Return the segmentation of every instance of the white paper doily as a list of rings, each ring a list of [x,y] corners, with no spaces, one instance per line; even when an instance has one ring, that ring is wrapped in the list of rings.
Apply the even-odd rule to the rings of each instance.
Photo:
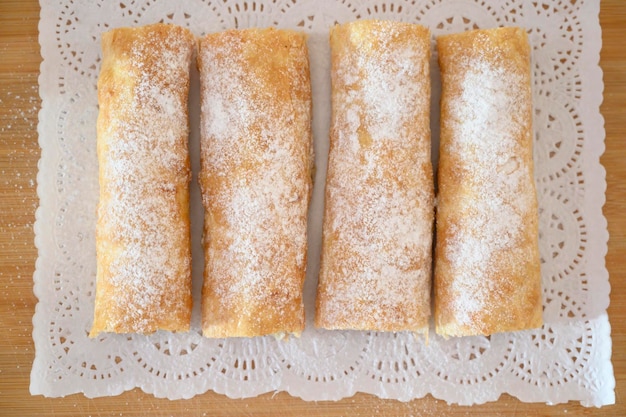
[[[38,130],[42,152],[38,182],[40,201],[35,227],[38,256],[33,288],[39,300],[33,320],[36,355],[31,374],[31,393],[55,397],[82,391],[88,397],[112,395],[137,387],[158,397],[187,398],[211,390],[233,397],[248,397],[280,389],[307,400],[335,400],[361,391],[405,401],[429,394],[451,403],[470,404],[493,401],[506,392],[524,401],[555,403],[576,400],[589,407],[614,403],[614,379],[611,361],[610,328],[606,312],[609,302],[609,282],[604,260],[608,235],[601,209],[605,199],[605,172],[598,159],[604,150],[603,120],[599,112],[603,89],[599,58],[600,47],[599,0],[424,0],[354,1],[255,0],[119,1],[41,0],[40,41],[43,60],[39,82],[42,101]],[[528,29],[533,49],[536,177],[540,204],[540,240],[544,294],[544,326],[541,330],[444,340],[431,333],[429,344],[406,333],[332,332],[315,330],[311,324],[319,260],[324,178],[327,160],[330,92],[328,30],[332,24],[361,18],[379,18],[421,23],[429,27],[434,35],[504,25],[517,25]],[[87,336],[93,316],[95,269],[95,210],[98,192],[95,128],[97,113],[96,83],[100,60],[99,33],[113,27],[142,25],[159,21],[171,22],[188,27],[198,35],[234,27],[269,26],[299,29],[309,33],[314,107],[314,134],[318,168],[310,218],[309,266],[305,290],[307,329],[300,339],[279,342],[270,337],[247,339],[211,340],[199,336],[199,295],[202,265],[200,241],[202,214],[197,186],[192,187],[192,212],[195,307],[191,334],[158,333],[150,336],[103,335],[92,341]],[[199,109],[197,74],[192,74],[190,105],[192,166],[197,174]],[[439,77],[434,55],[432,124],[434,157],[437,153]]]

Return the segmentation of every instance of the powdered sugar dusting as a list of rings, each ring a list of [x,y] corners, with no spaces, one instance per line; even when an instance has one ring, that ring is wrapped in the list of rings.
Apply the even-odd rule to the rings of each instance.
[[[440,178],[440,202],[441,228],[449,227],[444,241],[440,242],[441,254],[446,263],[445,278],[446,303],[451,303],[451,314],[458,325],[470,329],[482,320],[477,317],[497,314],[492,305],[496,298],[500,307],[506,309],[506,288],[514,285],[507,273],[501,271],[502,265],[522,264],[530,259],[522,244],[531,225],[523,223],[535,209],[535,198],[532,171],[532,153],[528,151],[529,137],[530,91],[528,74],[514,67],[504,59],[493,59],[496,46],[486,42],[472,52],[472,59],[465,62],[457,56],[448,58],[453,69],[444,72],[444,94],[442,114],[447,115],[442,128],[442,136],[447,135],[442,145],[440,166],[446,166],[451,178]],[[481,333],[479,328],[470,331]]]
[[[159,329],[181,330],[189,327],[191,299],[188,202],[189,165],[187,147],[188,124],[187,117],[187,97],[189,85],[189,67],[195,43],[193,36],[182,28],[154,25],[142,28],[115,30],[105,35],[103,67],[99,82],[100,112],[98,124],[98,148],[100,167],[100,200],[98,210],[98,286],[94,331],[105,331],[149,333]],[[106,294],[99,285],[106,282]]]
[[[462,199],[459,209],[472,214],[461,227],[455,230],[457,238],[451,242],[446,256],[457,273],[452,289],[458,300],[456,304],[459,321],[466,324],[471,323],[471,313],[482,310],[485,298],[476,293],[490,290],[481,286],[484,282],[481,278],[489,267],[494,253],[510,248],[516,243],[515,238],[523,224],[519,212],[526,212],[530,202],[517,192],[527,171],[519,167],[506,175],[501,172],[502,168],[516,152],[519,145],[516,140],[523,127],[511,119],[510,115],[523,104],[516,92],[522,84],[519,74],[505,74],[504,68],[493,67],[483,61],[474,64],[463,79],[461,100],[451,103],[450,115],[453,121],[452,130],[457,131],[449,151],[472,162],[473,167],[462,167],[470,171],[465,178],[472,182],[474,195],[481,197]]]
[[[311,107],[308,56],[303,36],[295,33],[270,30],[246,30],[210,35],[202,41],[199,59],[202,89],[202,170],[200,178],[206,212],[205,245],[206,255],[203,315],[203,326],[206,336],[229,336],[301,331],[304,324],[302,288],[306,263],[306,231],[307,211],[311,187],[311,142],[310,117]]]
[[[430,50],[428,30],[415,25],[378,21],[362,21],[333,28],[331,36],[333,93],[332,98],[333,114],[326,194],[323,254],[320,278],[317,323],[323,327],[387,330],[425,330],[429,314],[433,204],[432,170],[430,160],[429,102],[430,98],[429,62]]]

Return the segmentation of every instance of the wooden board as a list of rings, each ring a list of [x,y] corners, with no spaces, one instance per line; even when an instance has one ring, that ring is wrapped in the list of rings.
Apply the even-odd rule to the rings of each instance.
[[[577,415],[626,416],[626,249],[626,210],[623,205],[626,194],[626,146],[622,140],[626,135],[626,51],[623,44],[626,37],[626,2],[621,0],[603,0],[601,15],[604,45],[601,62],[604,72],[605,90],[602,111],[606,121],[606,152],[602,160],[607,172],[607,200],[604,211],[609,223],[610,240],[607,261],[612,289],[609,312],[613,338],[613,362],[617,384],[616,391],[617,405],[598,409],[587,409],[575,403],[552,406],[524,403],[505,395],[497,402],[471,407],[450,406],[431,397],[406,403],[380,399],[364,393],[338,402],[306,402],[283,393],[242,400],[231,400],[224,396],[210,392],[188,400],[172,401],[155,398],[136,389],[117,397],[88,399],[81,395],[52,399],[39,396],[31,397],[28,390],[31,366],[35,354],[31,337],[33,316],[36,300],[32,292],[32,276],[37,255],[32,228],[37,205],[36,186],[37,164],[40,154],[37,133],[37,115],[40,104],[37,81],[40,61],[38,35],[39,4],[36,0],[20,1],[2,0],[0,4],[0,334],[3,340],[0,344],[0,416],[64,416],[68,415],[165,416],[235,416],[248,415],[271,416],[353,416],[390,415],[423,416],[434,415],[471,416],[494,415],[510,416]]]

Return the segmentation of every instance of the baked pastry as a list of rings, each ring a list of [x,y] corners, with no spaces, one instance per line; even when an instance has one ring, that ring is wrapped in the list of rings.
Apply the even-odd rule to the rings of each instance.
[[[272,334],[279,337],[290,334],[299,335],[304,327],[304,311],[302,297],[307,257],[307,213],[312,186],[311,93],[308,54],[305,35],[293,31],[269,29],[228,30],[208,35],[201,40],[198,58],[201,86],[201,170],[199,178],[205,212],[204,244],[205,256],[204,282],[202,296],[202,326],[204,337],[247,337]]]
[[[100,197],[98,202],[96,233],[97,273],[94,318],[90,336],[94,337],[101,332],[130,333],[150,333],[158,330],[185,331],[189,329],[192,299],[191,294],[189,210],[188,184],[190,179],[189,159],[187,146],[188,130],[187,103],[189,84],[189,69],[196,40],[188,30],[172,25],[156,24],[142,27],[114,29],[102,35],[103,60],[98,85],[97,151],[99,164]]]
[[[438,37],[437,41],[442,82],[440,154],[438,173],[437,239],[434,284],[436,333],[446,336],[483,335],[539,327],[542,323],[540,260],[538,246],[538,213],[533,170],[532,98],[530,80],[530,49],[525,31],[519,28],[500,28],[474,31]]]
[[[342,329],[427,332],[430,309],[432,232],[434,216],[434,189],[430,149],[430,79],[429,75],[430,37],[428,29],[418,25],[389,21],[362,20],[332,27],[330,34],[331,55],[332,109],[329,158],[326,184],[321,267],[318,286],[315,323],[319,328]]]

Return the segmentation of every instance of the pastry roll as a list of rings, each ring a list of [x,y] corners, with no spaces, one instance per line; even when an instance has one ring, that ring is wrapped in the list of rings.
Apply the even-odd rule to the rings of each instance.
[[[248,29],[209,34],[201,40],[198,59],[201,85],[201,170],[199,178],[205,212],[204,244],[205,256],[204,282],[202,296],[202,329],[205,337],[247,337],[272,334],[278,337],[291,334],[299,335],[304,327],[303,287],[307,257],[307,212],[312,186],[311,93],[308,54],[305,35],[292,31],[269,29]]]
[[[443,36],[437,39],[442,79],[440,152],[438,180],[437,239],[434,285],[436,333],[447,336],[482,335],[539,327],[542,323],[540,260],[538,248],[538,210],[533,173],[532,128],[532,101],[530,79],[530,49],[525,31],[519,28],[500,28]]]
[[[430,35],[427,29],[418,25],[387,21],[362,20],[333,27],[330,34],[331,56],[331,98],[332,110],[329,158],[326,185],[321,268],[319,278],[315,321],[316,326],[328,329],[344,329],[427,332],[430,309],[432,231],[434,218],[434,204],[429,117],[430,99],[429,61],[430,57]]]
[[[191,295],[189,209],[188,188],[190,173],[187,145],[188,131],[187,104],[190,64],[195,45],[195,37],[185,29],[170,25],[157,24],[138,28],[121,28],[102,34],[103,59],[98,84],[97,150],[99,165],[100,198],[98,203],[96,232],[97,274],[94,321],[90,336],[94,337],[101,332],[130,333],[150,333],[157,330],[184,331],[189,330],[192,299]]]

